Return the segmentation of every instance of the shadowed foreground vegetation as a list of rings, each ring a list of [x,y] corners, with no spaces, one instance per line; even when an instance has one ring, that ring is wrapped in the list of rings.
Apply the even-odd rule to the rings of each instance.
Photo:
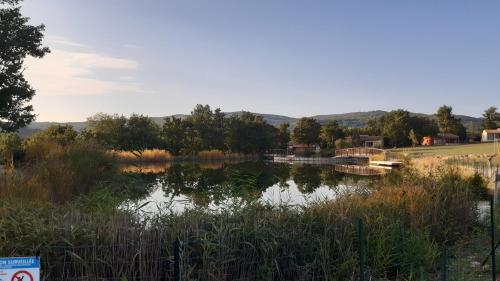
[[[358,270],[356,221],[359,217],[364,221],[366,230],[367,274],[375,278],[395,280],[430,280],[436,275],[440,247],[453,244],[467,236],[478,227],[476,204],[485,185],[478,176],[464,177],[451,168],[432,171],[425,175],[419,175],[410,169],[383,178],[374,189],[342,195],[334,201],[318,202],[302,208],[279,207],[253,203],[214,212],[196,209],[180,214],[167,213],[153,217],[139,218],[135,212],[119,210],[113,205],[115,193],[99,190],[80,197],[69,204],[56,206],[46,203],[34,203],[19,199],[2,200],[0,204],[0,256],[32,255],[39,254],[42,259],[44,280],[172,280],[172,243],[177,238],[183,241],[182,270],[184,280],[355,280]]]

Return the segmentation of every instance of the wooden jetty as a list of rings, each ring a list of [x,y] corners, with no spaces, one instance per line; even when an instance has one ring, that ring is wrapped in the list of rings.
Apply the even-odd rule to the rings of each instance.
[[[327,164],[331,165],[346,164],[358,165],[365,164],[369,163],[369,157],[299,157],[291,155],[289,156],[274,156],[272,159],[273,162],[284,163],[293,163],[316,164]]]
[[[388,160],[386,161],[371,161],[369,162],[371,166],[375,166],[392,167],[398,167],[402,165],[402,162],[400,161],[392,160]]]

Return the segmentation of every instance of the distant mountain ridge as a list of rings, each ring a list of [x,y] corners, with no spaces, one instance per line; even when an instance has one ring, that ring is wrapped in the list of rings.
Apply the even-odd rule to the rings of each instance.
[[[322,124],[332,121],[337,121],[341,124],[348,127],[363,127],[369,119],[378,118],[388,113],[388,111],[378,110],[373,111],[359,112],[353,112],[337,114],[319,115],[310,116]],[[23,137],[26,137],[39,130],[45,129],[50,126],[56,124],[68,124],[73,126],[78,131],[84,129],[87,123],[83,121],[81,122],[34,122],[28,126],[19,130],[19,134]],[[285,123],[289,123],[293,127],[299,118],[273,114],[253,113],[254,114],[262,116],[269,124],[276,126]],[[463,115],[456,115],[456,117],[460,118],[465,126],[474,126],[475,128],[479,128],[483,118],[474,117]],[[159,125],[163,125],[165,117],[151,117],[152,120]],[[244,111],[239,111],[235,112],[225,112],[226,116],[232,116],[241,114]],[[435,118],[435,115],[432,115],[420,113],[411,113],[412,115],[419,116],[423,116]],[[171,115],[177,118],[186,118],[188,114],[177,114],[175,115]]]

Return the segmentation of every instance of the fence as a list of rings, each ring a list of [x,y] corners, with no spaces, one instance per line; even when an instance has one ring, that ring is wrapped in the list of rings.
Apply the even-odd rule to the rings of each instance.
[[[493,165],[495,164],[490,163],[486,160],[481,161],[481,160],[470,159],[464,158],[451,158],[446,160],[446,162],[453,165],[462,167],[480,175],[489,180],[493,180],[495,175],[500,172],[500,164]]]

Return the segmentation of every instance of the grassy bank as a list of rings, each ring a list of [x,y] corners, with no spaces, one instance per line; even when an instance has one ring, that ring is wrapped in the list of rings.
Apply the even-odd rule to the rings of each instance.
[[[446,156],[469,155],[489,155],[499,153],[498,146],[495,151],[495,143],[479,143],[477,144],[450,145],[446,146],[421,146],[410,148],[405,148],[393,149],[392,151],[400,153],[412,157],[439,156]]]
[[[386,177],[371,191],[341,195],[334,201],[318,202],[302,209],[254,204],[235,207],[215,213],[196,209],[180,214],[164,215],[141,220],[132,212],[104,209],[96,202],[109,200],[111,195],[104,193],[94,193],[84,196],[68,205],[60,206],[44,203],[28,203],[22,200],[3,200],[0,204],[0,255],[4,256],[41,254],[44,276],[50,280],[70,280],[77,277],[86,280],[164,280],[172,280],[172,243],[177,237],[183,241],[182,270],[184,280],[356,280],[358,257],[357,219],[361,219],[365,226],[367,273],[371,278],[398,280],[429,280],[437,273],[439,249],[442,245],[451,245],[470,234],[477,225],[476,203],[484,186],[479,177],[462,177],[456,170],[443,169],[424,175],[408,170]]]

